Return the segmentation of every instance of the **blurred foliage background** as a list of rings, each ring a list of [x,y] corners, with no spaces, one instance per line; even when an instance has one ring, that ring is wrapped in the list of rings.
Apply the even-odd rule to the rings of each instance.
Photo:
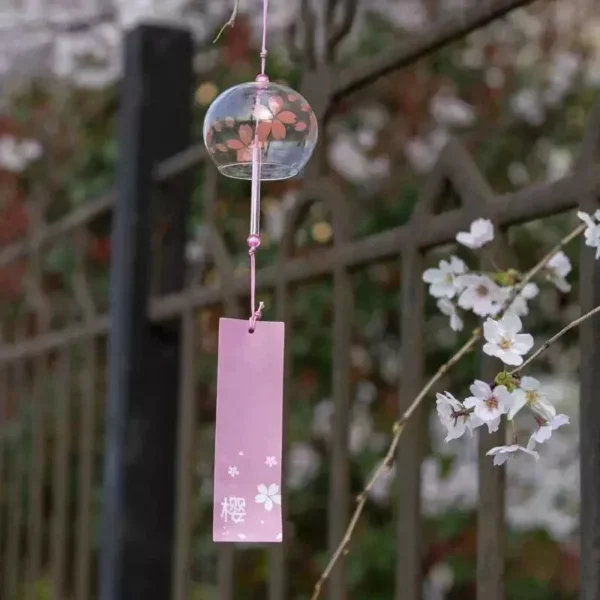
[[[336,106],[321,141],[326,158],[324,171],[343,186],[355,237],[364,237],[406,222],[439,155],[451,135],[460,139],[497,194],[535,183],[565,177],[573,167],[600,80],[600,16],[590,3],[536,2],[380,80]],[[75,69],[73,77],[32,79],[13,90],[0,118],[0,246],[25,238],[31,224],[30,203],[34,201],[50,224],[112,189],[118,157],[115,141],[115,119],[118,108],[117,84],[109,78],[100,85],[83,85]],[[571,416],[572,426],[555,434],[551,445],[535,467],[514,460],[508,472],[508,597],[512,600],[565,600],[578,597],[578,339],[574,333],[548,352],[537,373],[557,389],[557,403]],[[294,288],[291,324],[292,363],[288,481],[292,543],[290,554],[293,598],[307,598],[326,560],[327,506],[331,422],[332,320],[334,309],[329,279]],[[402,370],[399,342],[400,263],[391,261],[362,268],[353,274],[351,469],[352,491],[356,494],[385,450],[391,421],[396,417]],[[475,441],[465,440],[446,445],[435,419],[431,419],[427,457],[422,467],[424,600],[474,599],[477,485]],[[219,598],[215,586],[216,549],[210,537],[212,513],[212,455],[218,318],[223,308],[197,312],[196,388],[198,420],[194,547],[194,600]],[[81,319],[76,290],[76,266],[83,259],[97,311],[107,311],[111,257],[109,216],[93,220],[83,239],[63,239],[45,252],[41,266],[45,294],[51,305],[51,328],[60,329]],[[399,491],[390,472],[375,488],[349,554],[350,598],[386,600],[392,597],[395,553],[394,499]],[[255,77],[257,41],[253,15],[243,15],[215,48],[201,49],[197,63],[195,134],[200,140],[203,115],[218,93],[235,84]],[[385,10],[362,8],[356,24],[338,58],[345,65],[382,51],[398,37],[415,35],[431,24],[430,3],[387,3]],[[40,328],[24,298],[28,261],[19,260],[0,268],[0,316],[6,343],[33,336]],[[218,225],[241,273],[247,269],[248,185],[220,178],[215,212]],[[198,171],[188,232],[188,284],[219,285],[219,277],[207,248],[205,174]],[[261,265],[275,260],[286,216],[294,205],[299,181],[265,185]],[[508,233],[520,268],[525,268],[572,226],[572,214],[519,226]],[[572,293],[563,296],[549,286],[543,289],[533,312],[526,317],[527,329],[540,341],[578,313],[576,274]],[[313,204],[294,233],[294,256],[311,256],[333,241],[333,228],[326,206]],[[264,598],[268,574],[267,553],[250,547],[237,553],[236,592],[238,598]],[[464,335],[453,333],[431,302],[426,341],[429,372],[450,356]],[[23,476],[27,478],[31,438],[28,413],[20,411],[9,387],[6,394],[4,435],[19,439]],[[302,75],[283,36],[277,36],[270,57],[270,77],[298,88]],[[98,374],[94,506],[100,503],[103,376]],[[476,374],[476,356],[468,356],[443,384],[459,396]],[[58,367],[51,365],[44,396],[50,421],[56,408]],[[69,495],[74,506],[78,493],[78,457],[73,447]],[[78,437],[78,393],[71,397],[73,439]],[[37,582],[35,598],[49,598],[48,583]],[[428,257],[432,264],[451,249],[443,248]],[[274,317],[274,299],[267,297],[267,318]],[[578,254],[575,245],[566,250],[575,266]],[[445,207],[457,201],[448,188]],[[82,358],[73,350],[74,373]],[[56,440],[48,434],[49,458]],[[22,497],[25,513],[31,499]]]

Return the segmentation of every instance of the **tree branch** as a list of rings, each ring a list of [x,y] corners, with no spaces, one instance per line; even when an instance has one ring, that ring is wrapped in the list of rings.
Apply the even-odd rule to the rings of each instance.
[[[473,6],[437,24],[429,30],[420,35],[414,36],[387,48],[378,55],[366,60],[356,66],[349,67],[341,71],[334,85],[334,100],[336,101],[364,87],[390,72],[414,62],[420,58],[431,53],[452,41],[459,39],[471,32],[499,18],[514,9],[532,3],[534,0],[488,0],[484,2],[478,2]]]
[[[235,1],[233,10],[231,15],[229,19],[222,27],[213,41],[213,44],[217,42],[223,33],[225,29],[229,27],[234,28],[236,20],[239,9],[240,0],[233,0]]]
[[[347,553],[355,529],[361,516],[367,501],[369,493],[382,473],[388,470],[393,462],[400,438],[408,421],[437,382],[455,365],[467,354],[474,349],[476,344],[481,339],[481,331],[478,327],[467,341],[447,362],[443,364],[429,380],[416,397],[408,408],[394,424],[392,440],[385,456],[378,465],[362,491],[357,498],[357,505],[342,539],[315,585],[311,600],[318,600],[323,586],[341,556]],[[550,261],[555,254],[585,230],[585,224],[581,224],[567,235],[531,269],[526,274],[514,288],[501,309],[500,315],[503,315],[523,289]],[[600,307],[598,307],[572,323],[545,344],[526,362],[520,367],[522,368],[541,353],[563,334],[597,312],[600,312]]]
[[[530,356],[517,368],[511,371],[509,375],[517,375],[535,360],[553,344],[570,330],[575,328],[593,316],[600,312],[600,306],[597,306],[570,323],[553,336],[547,340]]]
[[[328,25],[331,31],[327,43],[328,58],[332,59],[338,45],[346,36],[352,28],[358,11],[358,0],[344,0],[343,9],[343,16],[341,22],[336,26],[333,22],[333,14],[332,16],[329,25]]]
[[[316,29],[317,25],[315,16],[313,11],[309,4],[309,0],[302,0],[301,3],[300,14],[303,27],[303,47],[302,51],[304,55],[304,67],[311,70],[316,68],[317,61],[316,38]]]

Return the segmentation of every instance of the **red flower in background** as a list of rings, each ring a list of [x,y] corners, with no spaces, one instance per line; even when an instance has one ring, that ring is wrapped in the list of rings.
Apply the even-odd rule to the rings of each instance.
[[[110,237],[107,236],[103,238],[95,238],[90,244],[88,255],[92,262],[100,264],[106,264],[109,262],[111,253],[111,242]]]
[[[19,261],[0,268],[0,287],[2,299],[5,302],[9,302],[14,300],[20,295],[23,290],[23,284],[25,275],[27,271],[27,265],[25,261]]]

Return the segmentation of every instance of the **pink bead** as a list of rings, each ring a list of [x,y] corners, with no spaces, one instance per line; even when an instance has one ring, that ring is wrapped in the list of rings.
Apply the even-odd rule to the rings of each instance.
[[[251,251],[253,251],[257,249],[260,245],[261,241],[260,242],[260,237],[257,235],[250,235],[247,239],[247,244]]]
[[[258,83],[267,83],[270,81],[268,76],[265,74],[258,74],[255,80]]]

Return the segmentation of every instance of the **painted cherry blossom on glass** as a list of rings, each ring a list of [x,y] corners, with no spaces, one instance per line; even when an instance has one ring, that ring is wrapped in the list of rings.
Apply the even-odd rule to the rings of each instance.
[[[281,479],[284,327],[283,323],[260,322],[253,335],[248,333],[248,320],[221,319],[219,331],[219,363],[218,367],[213,534],[214,541],[246,543],[267,542],[282,542],[282,483]]]
[[[306,100],[292,89],[280,84],[251,82],[228,89],[212,103],[206,115],[203,132],[207,150],[222,174],[239,179],[251,179],[253,154],[258,154],[261,180],[278,180],[295,176],[303,169],[315,148],[318,136],[318,125],[316,117]]]

